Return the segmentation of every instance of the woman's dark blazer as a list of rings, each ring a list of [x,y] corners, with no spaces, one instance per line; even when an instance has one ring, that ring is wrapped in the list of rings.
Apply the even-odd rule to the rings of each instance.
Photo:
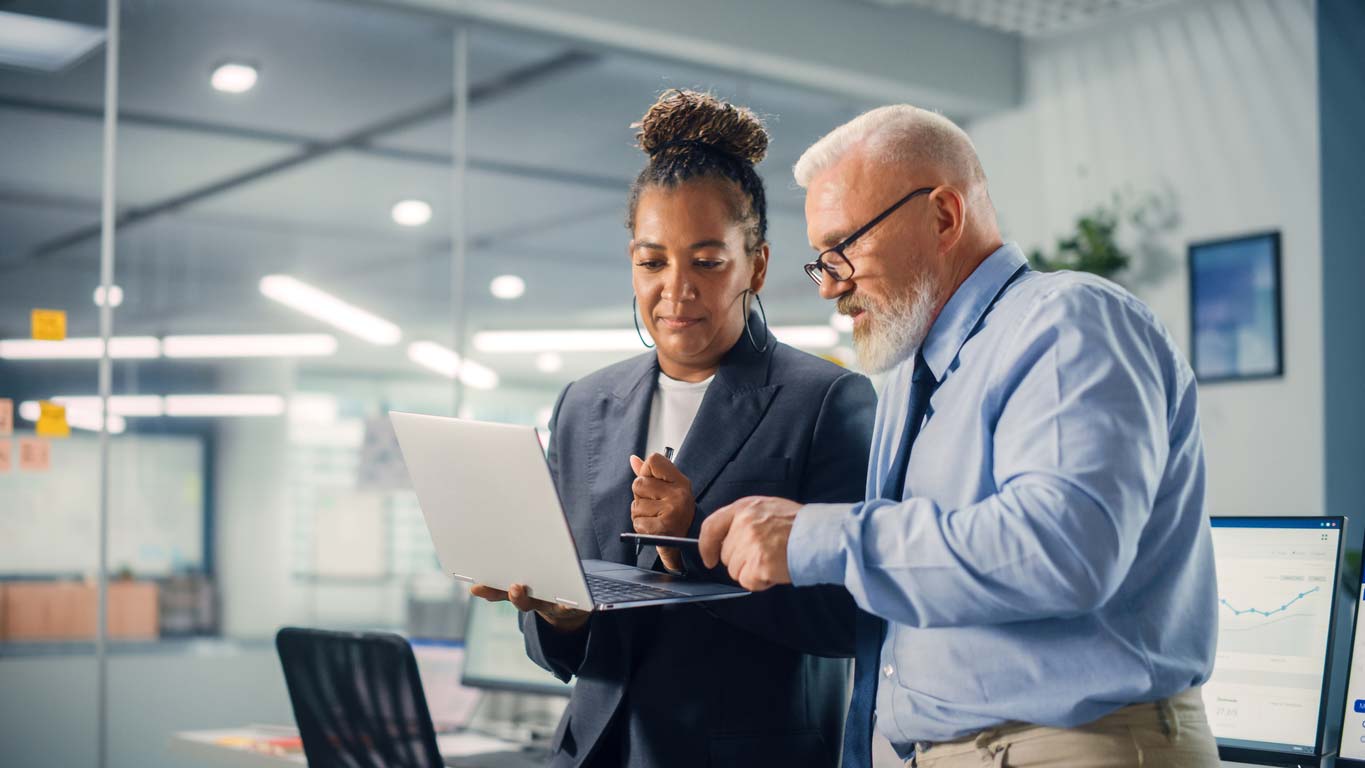
[[[847,661],[853,653],[854,602],[842,587],[781,587],[745,597],[715,602],[639,608],[594,614],[584,630],[562,635],[533,613],[523,614],[522,624],[529,657],[564,681],[576,676],[575,690],[554,737],[551,766],[622,765],[656,768],[670,766],[835,766],[838,760],[847,687]],[[689,534],[695,537],[706,514],[750,494],[777,496],[808,502],[857,501],[863,497],[876,397],[868,378],[772,340],[760,354],[744,336],[724,359],[674,462],[690,480],[698,509]],[[630,454],[643,456],[651,405],[659,371],[655,353],[647,353],[596,372],[566,387],[552,417],[549,462],[580,556],[661,569],[653,546],[638,557],[617,535],[632,530]],[[694,552],[688,559],[688,571],[705,571]],[[705,575],[726,579],[723,566]]]

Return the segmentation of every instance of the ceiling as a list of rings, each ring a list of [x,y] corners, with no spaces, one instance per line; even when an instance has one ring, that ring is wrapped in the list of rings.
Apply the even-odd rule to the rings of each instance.
[[[261,296],[256,283],[267,273],[291,274],[400,324],[408,341],[424,337],[450,344],[453,306],[450,239],[453,57],[449,21],[439,17],[322,0],[125,0],[123,4],[116,198],[124,222],[118,234],[116,276],[126,298],[115,314],[115,334],[314,332],[329,329]],[[799,269],[807,254],[799,192],[790,181],[790,167],[806,144],[872,104],[628,54],[578,48],[565,41],[476,27],[471,33],[468,210],[470,244],[466,305],[471,329],[630,328],[630,288],[622,221],[628,183],[643,161],[628,125],[668,86],[701,86],[751,106],[768,118],[775,140],[760,170],[768,182],[774,262],[764,300],[776,324],[825,323],[831,314]],[[30,307],[67,308],[71,335],[97,335],[97,312],[90,295],[98,280],[103,56],[97,54],[58,74],[0,69],[0,339],[27,336]],[[527,355],[484,361],[512,381],[552,385],[602,364],[598,356],[569,356],[566,371],[547,377]],[[412,372],[400,348],[379,349],[342,335],[340,355],[319,365]],[[102,25],[103,1],[0,0],[0,9]],[[258,87],[237,97],[218,93],[207,84],[212,67],[228,59],[253,61],[261,69]],[[400,228],[388,218],[392,203],[412,196],[430,201],[435,217],[421,229]],[[487,283],[504,272],[525,277],[526,295],[511,303],[491,297]]]
[[[1045,37],[1080,30],[1109,19],[1149,9],[1172,4],[1180,0],[863,0],[874,4],[890,7],[914,7],[930,10],[980,26],[1029,38]]]

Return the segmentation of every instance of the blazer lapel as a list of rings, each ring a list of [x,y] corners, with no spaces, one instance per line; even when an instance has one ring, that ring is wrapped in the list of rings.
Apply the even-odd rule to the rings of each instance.
[[[700,500],[723,469],[735,456],[759,423],[780,386],[767,384],[769,364],[776,341],[770,337],[765,352],[758,353],[743,335],[723,360],[714,380],[707,390],[695,419],[675,459],[678,469],[691,480],[693,497]],[[652,569],[658,557],[654,547],[646,547],[638,560],[639,567]],[[697,536],[703,516],[699,508],[688,535]]]
[[[631,531],[630,505],[633,498],[630,488],[634,475],[629,462],[629,455],[640,455],[644,450],[653,395],[657,384],[658,364],[654,354],[640,355],[636,365],[620,377],[614,385],[601,391],[596,414],[592,424],[592,444],[589,449],[591,517],[601,559],[626,563],[635,559],[633,549],[619,540],[619,533]]]

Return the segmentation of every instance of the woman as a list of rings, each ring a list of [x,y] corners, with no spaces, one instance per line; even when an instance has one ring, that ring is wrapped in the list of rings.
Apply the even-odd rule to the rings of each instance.
[[[722,568],[707,574],[695,551],[647,548],[639,556],[618,537],[619,532],[696,536],[707,513],[748,495],[777,495],[810,502],[862,499],[876,395],[866,378],[779,343],[769,334],[758,299],[769,261],[764,187],[753,167],[766,154],[767,132],[753,113],[698,92],[670,91],[656,102],[640,122],[639,143],[650,159],[631,189],[627,222],[637,318],[657,345],[652,351],[597,372],[566,387],[552,418],[549,462],[581,556],[727,579]],[[563,680],[578,680],[553,742],[553,766],[832,766],[838,764],[847,662],[807,655],[851,656],[854,604],[842,588],[781,588],[739,599],[588,614],[534,599],[516,584],[507,592],[476,585],[474,595],[492,600],[510,599],[521,611],[528,655]]]

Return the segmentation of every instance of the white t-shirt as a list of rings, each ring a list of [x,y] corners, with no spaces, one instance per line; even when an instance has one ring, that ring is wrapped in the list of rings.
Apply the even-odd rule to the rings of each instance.
[[[714,374],[703,381],[693,383],[673,379],[660,372],[652,402],[644,458],[653,453],[663,454],[666,447],[672,447],[676,454],[680,449],[698,412],[707,388],[714,379]]]

